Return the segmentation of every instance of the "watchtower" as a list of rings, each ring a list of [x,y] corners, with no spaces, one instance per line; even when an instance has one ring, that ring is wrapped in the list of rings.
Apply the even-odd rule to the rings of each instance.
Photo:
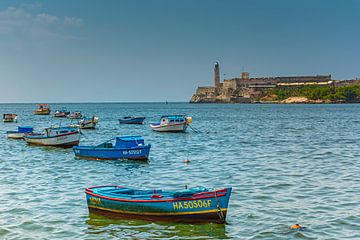
[[[220,63],[216,62],[214,68],[214,82],[215,88],[220,87],[220,75],[219,64]]]

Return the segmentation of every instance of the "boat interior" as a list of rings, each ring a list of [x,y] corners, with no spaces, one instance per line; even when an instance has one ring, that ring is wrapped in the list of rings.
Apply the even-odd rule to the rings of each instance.
[[[208,192],[209,190],[203,187],[198,187],[187,189],[176,191],[165,191],[156,189],[152,190],[137,190],[128,188],[124,188],[115,186],[107,186],[109,187],[93,188],[93,193],[100,195],[114,198],[131,199],[152,199],[155,195],[157,199],[158,198],[182,198],[191,197],[196,194],[203,192]]]

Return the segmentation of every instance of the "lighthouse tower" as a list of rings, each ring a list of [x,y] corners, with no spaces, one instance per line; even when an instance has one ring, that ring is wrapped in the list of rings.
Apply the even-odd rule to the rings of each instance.
[[[216,62],[214,68],[214,82],[215,88],[221,87],[220,86],[220,75],[219,64],[220,63]]]

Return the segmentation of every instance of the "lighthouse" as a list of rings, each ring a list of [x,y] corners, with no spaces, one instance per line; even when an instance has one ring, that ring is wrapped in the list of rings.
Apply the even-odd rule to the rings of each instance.
[[[221,87],[220,86],[220,75],[219,64],[220,63],[216,62],[214,68],[214,82],[215,88]]]

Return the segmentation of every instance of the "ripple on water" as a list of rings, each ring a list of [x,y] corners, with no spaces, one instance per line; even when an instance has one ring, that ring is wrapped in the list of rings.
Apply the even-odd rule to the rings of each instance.
[[[238,105],[206,104],[202,105],[184,104],[52,104],[53,109],[65,107],[72,111],[81,110],[88,115],[95,114],[100,116],[99,128],[94,131],[85,131],[81,141],[83,145],[100,143],[115,135],[141,134],[152,146],[149,162],[121,161],[92,161],[75,158],[71,149],[44,148],[26,145],[24,141],[8,140],[4,135],[0,140],[0,191],[2,198],[0,209],[0,238],[13,239],[33,238],[40,239],[109,239],[113,238],[146,239],[227,239],[359,239],[360,227],[359,203],[360,173],[360,129],[357,124],[360,105]],[[112,220],[88,214],[84,192],[87,186],[115,184],[139,188],[150,188],[183,189],[185,185],[215,188],[233,186],[226,225],[206,224],[154,223],[136,220]],[[133,126],[119,125],[116,118],[130,114],[146,116],[148,122],[156,121],[161,113],[185,112],[194,118],[194,126],[202,133],[193,133],[190,128],[187,134],[164,134],[152,132],[147,125]],[[19,113],[21,125],[33,125],[37,131],[59,121],[49,116],[33,116],[33,104],[0,104],[1,111]],[[289,231],[289,226],[297,222],[306,227],[303,231]],[[15,129],[16,124],[0,124],[2,132]],[[184,164],[184,159],[191,159],[190,164]]]

